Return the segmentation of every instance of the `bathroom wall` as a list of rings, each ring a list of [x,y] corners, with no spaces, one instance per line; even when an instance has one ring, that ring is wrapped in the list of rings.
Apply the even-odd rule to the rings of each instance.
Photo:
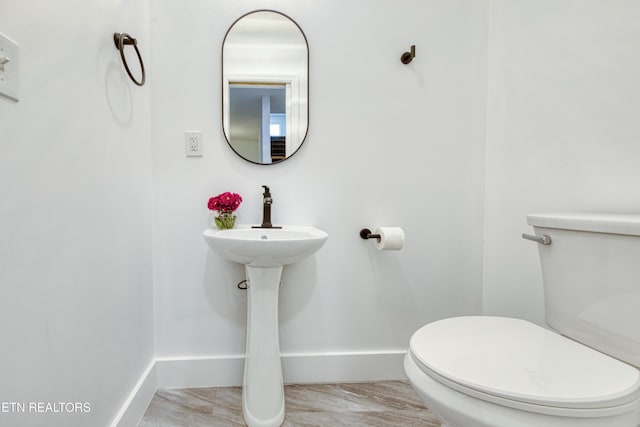
[[[286,364],[299,359],[297,374],[285,369],[288,378],[314,380],[309,368],[317,368],[317,380],[399,376],[398,361],[411,333],[424,323],[447,316],[478,313],[508,315],[543,323],[542,289],[535,243],[522,241],[527,212],[581,210],[636,212],[640,209],[639,124],[640,7],[636,1],[413,0],[351,1],[274,0],[160,1],[147,6],[143,0],[59,0],[54,7],[44,0],[0,2],[0,30],[21,44],[20,102],[0,98],[0,337],[0,402],[88,402],[90,413],[56,414],[0,412],[0,425],[63,426],[108,425],[120,410],[157,355],[159,383],[167,385],[239,383],[244,345],[246,293],[235,286],[244,276],[242,267],[218,259],[208,251],[201,234],[213,217],[206,207],[207,198],[224,191],[237,191],[246,199],[238,212],[240,223],[260,223],[262,183],[272,186],[274,223],[312,224],[329,232],[329,241],[315,256],[285,270],[280,297],[280,337]],[[310,127],[306,144],[292,159],[274,166],[257,166],[239,159],[226,144],[221,128],[220,48],[227,28],[242,14],[259,8],[273,8],[292,16],[305,32],[310,44]],[[128,81],[110,37],[113,31],[126,31],[138,38],[150,77],[142,89]],[[404,251],[380,252],[358,237],[359,228],[399,224],[408,234]],[[204,157],[185,158],[184,131],[203,130]],[[418,57],[404,66],[398,57],[415,43]],[[354,369],[357,363],[372,361],[369,371]]]
[[[208,198],[226,190],[240,193],[245,200],[238,212],[240,224],[261,222],[262,184],[270,185],[274,200],[272,218],[276,224],[311,224],[329,232],[328,242],[315,256],[286,269],[280,291],[280,350],[290,359],[305,356],[322,360],[322,368],[332,365],[334,379],[347,379],[350,375],[337,356],[395,355],[392,366],[375,366],[368,379],[401,373],[401,356],[413,331],[426,322],[442,317],[481,312],[484,154],[486,91],[487,2],[480,1],[379,0],[373,8],[369,1],[244,1],[167,0],[151,3],[152,73],[154,88],[151,98],[154,196],[154,260],[156,352],[162,366],[179,365],[173,383],[160,373],[159,383],[178,386],[241,381],[241,363],[230,363],[244,353],[246,293],[235,286],[245,276],[242,266],[220,260],[209,252],[201,234],[214,217],[206,208]],[[226,30],[242,13],[261,8],[277,9],[297,20],[310,42],[310,128],[304,147],[289,160],[273,166],[253,165],[238,158],[227,145],[221,130],[221,46]],[[404,227],[407,239],[404,251],[379,252],[358,236],[360,228],[393,225]],[[184,131],[203,130],[204,157],[185,158]],[[409,65],[402,65],[399,56],[415,43],[418,57]],[[224,361],[214,370],[207,362]],[[223,380],[232,364],[235,370]],[[196,379],[189,384],[187,371]]]
[[[426,322],[448,316],[478,313],[508,315],[543,323],[543,303],[536,244],[521,240],[529,212],[576,210],[632,212],[640,209],[639,135],[640,7],[636,1],[413,0],[351,1],[274,0],[161,2],[91,0],[32,1],[6,0],[0,3],[0,31],[21,43],[20,102],[0,98],[0,328],[0,402],[89,402],[90,413],[54,414],[0,412],[0,425],[35,426],[109,425],[157,355],[159,383],[167,385],[239,383],[244,345],[246,293],[235,286],[245,276],[242,267],[218,259],[208,251],[201,234],[212,219],[206,199],[223,191],[237,191],[246,199],[238,212],[241,223],[261,222],[261,184],[270,185],[274,196],[273,222],[316,225],[331,235],[320,253],[285,270],[280,297],[280,332],[287,379],[370,379],[401,375],[398,361],[413,331]],[[243,13],[260,8],[274,8],[296,19],[310,43],[310,125],[306,145],[291,159],[275,166],[257,166],[239,159],[226,144],[221,128],[220,48],[227,28]],[[111,39],[113,31],[127,31],[139,39],[150,77],[142,89],[127,80]],[[361,227],[402,225],[408,237],[403,252],[379,252],[357,236]],[[184,131],[203,130],[204,157],[185,158]],[[415,43],[418,55],[410,65],[401,64],[398,57]]]
[[[151,239],[151,179],[149,86],[138,88],[128,81],[111,37],[114,31],[127,31],[139,39],[141,51],[147,60],[151,52],[148,36],[148,12],[143,0],[43,1],[3,0],[0,4],[0,31],[20,43],[20,100],[17,104],[0,96],[0,403],[0,426],[109,426],[153,358]]]
[[[541,277],[536,244],[520,239],[520,233],[532,231],[526,223],[526,214],[533,212],[564,211],[636,212],[640,211],[640,169],[637,164],[640,157],[640,121],[637,116],[640,108],[640,2],[627,0],[601,1],[533,1],[493,0],[490,11],[487,159],[483,306],[484,313],[517,316],[543,324],[544,314]]]

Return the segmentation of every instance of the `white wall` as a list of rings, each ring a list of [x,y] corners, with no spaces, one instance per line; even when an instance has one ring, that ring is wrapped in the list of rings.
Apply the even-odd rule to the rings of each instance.
[[[246,199],[239,212],[241,223],[259,223],[262,183],[272,186],[274,222],[312,224],[329,232],[329,241],[317,255],[285,271],[280,304],[282,350],[290,360],[298,353],[322,358],[332,353],[379,354],[405,349],[410,334],[420,325],[442,317],[474,313],[510,315],[543,323],[542,291],[535,244],[521,240],[528,212],[558,210],[639,211],[639,124],[640,7],[636,1],[482,1],[418,0],[323,2],[283,0],[152,2],[150,12],[142,1],[68,0],[57,2],[6,0],[0,4],[0,29],[22,45],[21,100],[16,104],[0,97],[0,337],[0,402],[90,401],[90,415],[54,416],[0,414],[0,424],[62,426],[107,425],[152,360],[152,319],[155,323],[155,354],[168,366],[176,360],[229,359],[237,366],[244,349],[246,294],[234,287],[244,276],[242,268],[211,255],[200,234],[213,218],[206,208],[207,197],[227,190],[241,193]],[[304,30],[310,43],[311,119],[307,142],[292,159],[274,166],[255,166],[234,156],[221,131],[220,48],[226,29],[240,15],[257,8],[275,8],[293,17]],[[111,32],[127,30],[139,38],[149,73],[149,85],[139,89],[126,79],[111,40]],[[359,228],[400,224],[408,235],[403,252],[379,252],[358,237]],[[204,158],[184,158],[184,130],[204,130]],[[414,43],[418,54],[412,65],[402,65],[398,57]]]
[[[0,402],[32,403],[89,402],[89,414],[27,413],[0,413],[0,426],[108,426],[152,360],[151,181],[149,87],[137,88],[127,80],[111,35],[116,31],[126,31],[139,38],[144,56],[149,56],[147,9],[143,0],[79,0],[43,1],[3,0],[0,4],[0,31],[15,39],[21,46],[20,101],[16,103],[0,98]]]
[[[369,1],[244,1],[167,0],[151,3],[151,30],[154,85],[152,104],[153,177],[155,190],[154,253],[156,352],[160,358],[230,357],[244,353],[246,294],[235,287],[244,276],[242,266],[224,262],[209,252],[201,234],[213,217],[206,208],[207,198],[224,191],[238,192],[246,199],[238,211],[240,223],[260,223],[262,184],[270,185],[274,200],[272,218],[275,223],[311,224],[329,232],[329,240],[317,255],[285,270],[280,301],[281,352],[325,355],[334,352],[380,352],[406,349],[411,332],[432,319],[481,311],[482,243],[487,23],[485,2],[404,0],[378,1],[373,8]],[[227,28],[242,14],[258,8],[274,8],[294,18],[305,32],[310,44],[310,125],[308,138],[301,150],[286,162],[271,166],[253,165],[237,157],[227,145],[221,130],[221,44]],[[408,239],[402,252],[378,252],[358,235],[360,228],[394,224],[404,228]],[[184,158],[184,130],[203,130],[204,158]],[[418,55],[411,65],[402,65],[399,56],[415,43]]]
[[[640,208],[640,143],[640,78],[640,3],[632,0],[597,1],[560,1],[492,0],[490,10],[489,77],[484,280],[483,304],[485,313],[515,316],[542,323],[544,319],[541,278],[536,245],[521,239],[519,234],[532,231],[526,223],[526,215],[532,212],[577,210],[621,212],[638,212]]]

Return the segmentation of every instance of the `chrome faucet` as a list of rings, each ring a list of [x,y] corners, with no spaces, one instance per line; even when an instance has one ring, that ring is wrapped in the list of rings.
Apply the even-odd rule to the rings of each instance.
[[[271,206],[273,202],[270,191],[269,186],[263,185],[264,190],[263,197],[263,218],[261,226],[254,226],[251,228],[280,228],[282,227],[273,226],[271,222]]]

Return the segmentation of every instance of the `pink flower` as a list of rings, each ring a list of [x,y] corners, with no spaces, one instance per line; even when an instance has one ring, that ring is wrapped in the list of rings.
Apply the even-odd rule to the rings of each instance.
[[[208,209],[222,213],[230,213],[236,210],[240,205],[242,201],[242,197],[236,193],[226,192],[218,195],[209,199],[208,204]]]

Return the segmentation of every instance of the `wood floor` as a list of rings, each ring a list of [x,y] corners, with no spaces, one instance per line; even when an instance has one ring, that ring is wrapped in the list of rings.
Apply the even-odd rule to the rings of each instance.
[[[408,427],[412,426],[439,427],[440,423],[424,406],[408,383],[403,381],[384,381],[369,383],[355,383],[295,385],[285,385],[286,416],[283,426],[317,427],[342,426]],[[218,388],[164,389],[157,391],[138,427],[156,427],[243,426],[241,395],[242,391],[240,387]]]

